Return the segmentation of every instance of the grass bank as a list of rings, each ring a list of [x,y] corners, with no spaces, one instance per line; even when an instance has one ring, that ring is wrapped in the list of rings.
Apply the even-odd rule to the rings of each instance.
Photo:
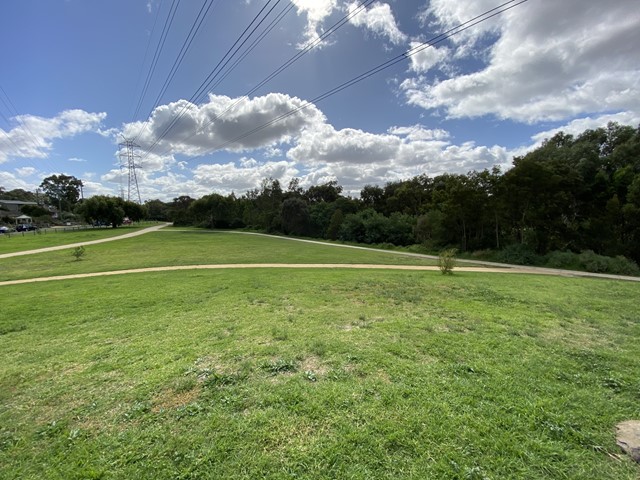
[[[275,237],[266,237],[240,234],[229,232],[217,232],[198,230],[175,230],[169,228],[134,238],[88,246],[82,261],[76,261],[72,255],[73,249],[56,251],[0,260],[0,281],[56,275],[83,273],[137,268],[179,265],[253,263],[353,263],[424,265],[435,265],[433,260],[401,256],[385,252],[339,248],[334,246],[299,242]]]
[[[156,224],[155,222],[146,222],[129,226],[121,226],[116,229],[110,228],[95,228],[89,227],[85,229],[77,229],[69,230],[53,228],[27,232],[16,232],[9,234],[4,234],[0,235],[0,254],[17,252],[83,242],[110,238],[128,233],[131,233]]]

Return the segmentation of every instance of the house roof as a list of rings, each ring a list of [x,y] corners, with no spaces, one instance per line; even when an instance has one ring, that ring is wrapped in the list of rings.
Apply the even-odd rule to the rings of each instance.
[[[0,203],[2,204],[13,205],[38,205],[38,203],[36,202],[25,201],[13,200],[8,200],[0,199]]]

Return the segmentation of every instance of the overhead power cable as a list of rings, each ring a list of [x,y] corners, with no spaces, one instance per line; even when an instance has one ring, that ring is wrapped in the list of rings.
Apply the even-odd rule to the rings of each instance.
[[[31,145],[31,147],[35,153],[41,148],[40,142],[28,125],[23,119],[15,105],[4,88],[0,84],[0,93],[1,91],[0,99],[11,116],[17,120],[25,134],[25,138]],[[24,155],[23,150],[11,137],[8,133],[3,130],[4,135],[6,138],[5,143],[8,142],[12,144],[18,157],[26,158]],[[0,115],[4,120],[11,129],[11,121],[0,111]],[[37,170],[38,168],[33,162],[29,161],[30,165]],[[52,165],[49,164],[44,166],[52,171]]]
[[[268,0],[228,50],[201,84],[196,91],[187,101],[187,103],[165,128],[163,131],[149,148],[146,154],[144,155],[143,160],[149,156],[152,150],[168,133],[183,116],[190,107],[204,94],[226,66],[254,34],[271,13],[282,0],[276,0],[269,10],[263,16],[263,13],[274,0]]]
[[[137,92],[142,76],[147,59],[152,39],[153,39],[160,12],[162,8],[163,0],[160,0],[160,2],[154,18],[154,22],[148,39],[140,69],[136,83],[135,92]],[[136,113],[135,110],[132,113],[131,121],[135,120]]]
[[[282,20],[289,12],[295,8],[295,4],[289,3],[265,29],[247,48],[242,54],[225,72],[216,82],[212,84],[208,90],[212,90],[222,83],[235,68],[240,63],[255,49],[258,45]]]
[[[250,90],[234,102],[225,108],[225,110],[206,123],[186,139],[191,138],[215,121],[221,118],[241,102],[243,98],[247,97],[255,92],[264,86],[289,67],[323,42],[331,35],[343,26],[352,18],[372,4],[376,0],[364,0],[353,9],[320,35],[320,36],[307,44],[303,49],[295,54]],[[169,129],[165,129],[148,150],[143,159],[150,155],[152,150],[166,135]],[[219,81],[212,85],[212,88],[218,85],[231,71],[227,71]],[[285,14],[296,5],[290,4],[284,13]],[[270,26],[268,30],[259,38],[262,38],[276,25]],[[185,110],[184,107],[175,121],[177,122]],[[244,58],[249,52],[247,52],[240,58]],[[168,153],[168,151],[164,151],[161,155]],[[251,49],[255,48],[252,43]],[[237,61],[233,67],[238,63]]]
[[[214,4],[218,3],[218,0],[205,0],[185,40],[184,41],[179,53],[171,68],[169,73],[162,86],[151,107],[147,116],[147,118],[158,105],[162,97],[166,92],[190,48],[193,41]]]
[[[529,0],[510,0],[462,23],[418,45],[347,81],[304,103],[298,107],[294,108],[251,130],[232,139],[219,144],[205,153],[193,158],[199,158],[213,151],[223,149],[297,113],[326,99],[350,87],[415,55],[471,28],[518,6]]]
[[[168,35],[169,30],[170,30],[178,8],[180,0],[173,0],[162,30],[159,40],[144,83],[142,91],[133,116],[133,119],[137,118],[139,112],[147,92],[160,57]]]

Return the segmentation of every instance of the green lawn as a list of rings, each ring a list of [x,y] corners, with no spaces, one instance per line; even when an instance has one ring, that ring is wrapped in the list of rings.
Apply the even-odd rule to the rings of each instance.
[[[129,226],[123,226],[116,229],[108,228],[89,228],[81,230],[45,229],[40,231],[18,232],[0,235],[0,254],[11,253],[20,251],[33,250],[43,248],[108,238],[133,232],[149,226],[155,225],[157,223],[145,223]]]
[[[256,236],[229,232],[216,232],[200,230],[177,230],[166,228],[159,231],[128,239],[87,246],[83,261],[76,261],[72,255],[72,249],[4,259],[0,260],[0,281],[56,275],[176,265],[252,263],[352,263],[435,265],[432,260],[394,254],[382,251],[368,251],[307,243],[273,237]]]
[[[246,270],[164,272],[0,287],[3,300],[0,321],[0,478],[41,479],[217,479],[294,478],[535,479],[637,479],[640,467],[620,455],[613,431],[617,422],[640,417],[640,284],[600,280],[497,274],[383,271],[250,269]],[[224,254],[250,262],[280,254],[284,263],[311,245],[229,234],[193,234],[184,258],[195,261],[198,251],[206,264]],[[167,258],[178,262],[178,232],[151,234],[151,251],[165,242]],[[339,261],[345,253],[356,255],[359,251],[310,249],[306,255]],[[57,274],[77,264],[89,267],[101,257],[88,247],[87,260],[58,264]],[[109,255],[121,261],[121,250],[130,251],[125,241],[110,243]]]

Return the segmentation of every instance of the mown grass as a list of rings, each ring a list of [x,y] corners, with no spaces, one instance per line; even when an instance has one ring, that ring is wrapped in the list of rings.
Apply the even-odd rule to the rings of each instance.
[[[437,272],[286,270],[282,269],[154,273],[2,287],[3,305],[0,331],[0,478],[274,479],[297,478],[533,479],[537,478],[638,479],[639,467],[617,453],[613,427],[621,420],[640,417],[640,324],[639,285],[621,282],[512,275],[459,273],[446,277]]]
[[[198,230],[175,230],[170,228],[137,237],[88,246],[82,261],[76,261],[72,254],[72,249],[4,259],[0,260],[0,281],[56,275],[176,265],[255,263],[352,263],[435,265],[433,260],[405,256],[383,252],[341,248],[330,245],[320,245],[273,237],[256,236],[229,232],[217,232]]]
[[[31,250],[69,244],[104,239],[129,233],[157,224],[149,222],[127,226],[122,226],[116,229],[110,228],[89,228],[81,230],[44,229],[39,231],[21,232],[0,235],[0,254]]]

